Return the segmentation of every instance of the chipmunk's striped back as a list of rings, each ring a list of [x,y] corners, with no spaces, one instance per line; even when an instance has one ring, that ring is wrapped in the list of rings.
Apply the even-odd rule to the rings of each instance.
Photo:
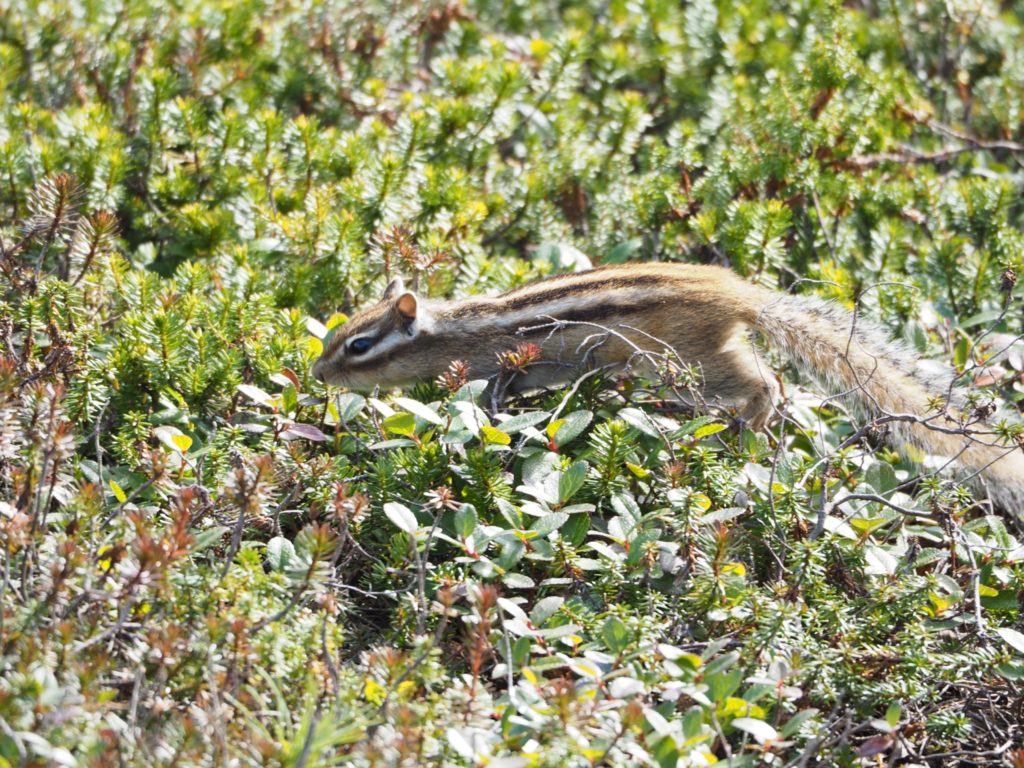
[[[398,386],[441,374],[453,359],[468,361],[475,376],[488,377],[497,373],[496,353],[528,340],[546,347],[551,327],[537,328],[554,320],[612,326],[632,325],[671,344],[674,334],[698,337],[681,327],[686,320],[692,327],[713,321],[720,328],[741,322],[729,305],[736,288],[748,285],[725,270],[690,265],[646,264],[617,266],[551,277],[493,297],[478,297],[452,303],[424,300],[405,292],[401,280],[392,281],[380,303],[353,318],[332,337],[315,371],[329,382],[351,387]],[[581,359],[567,349],[566,327],[550,350],[554,355],[550,362],[565,366],[577,365]],[[350,349],[355,339],[367,339],[369,347]],[[582,339],[596,331],[589,326],[574,334]],[[404,295],[405,313],[396,303]],[[612,358],[605,349],[603,358]],[[393,365],[401,357],[401,366]]]
[[[314,375],[331,384],[357,389],[402,386],[441,375],[455,359],[467,362],[473,377],[495,379],[500,372],[499,355],[529,341],[539,349],[539,358],[513,377],[516,389],[558,385],[591,366],[647,369],[668,358],[700,370],[702,398],[709,404],[727,407],[756,430],[765,427],[780,393],[775,374],[766,367],[748,338],[750,329],[756,329],[802,368],[872,414],[902,414],[923,419],[928,415],[930,399],[948,393],[951,378],[922,375],[911,352],[839,307],[817,299],[790,296],[754,286],[727,270],[709,266],[674,264],[628,264],[557,276],[498,295],[451,302],[422,299],[407,291],[399,278],[390,283],[381,302],[340,327],[313,368]],[[932,429],[911,419],[893,423],[898,437],[932,452],[955,457],[996,483],[992,493],[1004,506],[1024,512],[1024,455],[1005,446],[966,444],[963,437]]]

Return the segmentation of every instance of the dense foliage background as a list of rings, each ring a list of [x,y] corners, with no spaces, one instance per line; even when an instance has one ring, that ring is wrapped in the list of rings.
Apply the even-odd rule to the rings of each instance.
[[[586,380],[577,388],[492,407],[456,374],[402,396],[327,392],[308,375],[325,333],[401,274],[435,297],[506,288],[580,263],[657,259],[724,264],[765,285],[838,299],[1018,406],[1024,398],[1024,312],[1014,284],[1024,265],[1024,4],[967,0],[867,2],[636,2],[203,0],[0,4],[0,551],[0,765],[700,765],[1021,764],[1024,554],[1018,519],[990,514],[952,481],[918,475],[876,436],[848,442],[860,424],[789,375],[787,412],[768,436],[727,430],[719,418],[666,408],[656,384]]]

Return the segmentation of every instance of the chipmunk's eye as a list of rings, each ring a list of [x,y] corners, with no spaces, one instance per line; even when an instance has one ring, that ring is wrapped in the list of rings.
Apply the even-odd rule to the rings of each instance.
[[[365,353],[374,345],[375,341],[374,339],[367,337],[361,337],[355,339],[349,343],[347,348],[349,353],[353,355],[360,355]]]

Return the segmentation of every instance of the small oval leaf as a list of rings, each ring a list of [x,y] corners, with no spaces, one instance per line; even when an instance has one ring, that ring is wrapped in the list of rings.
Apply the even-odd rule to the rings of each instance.
[[[415,434],[415,418],[411,413],[405,412],[394,414],[384,419],[382,425],[385,431],[394,434],[406,436],[411,436]]]
[[[247,384],[239,384],[236,389],[244,395],[258,404],[270,407],[274,407],[274,401],[273,397],[261,389],[255,386]]]
[[[327,438],[322,431],[313,425],[298,423],[293,423],[281,432],[281,437],[287,440],[302,439],[318,442],[325,441]]]
[[[410,534],[414,534],[418,528],[418,523],[414,515],[408,508],[401,504],[396,502],[389,502],[384,505],[384,512],[392,523],[401,530]]]
[[[549,425],[549,433],[556,447],[560,447],[570,442],[581,434],[588,427],[592,420],[593,416],[592,412],[584,410],[575,412],[565,417],[560,424],[552,433]]]
[[[694,439],[698,440],[715,434],[726,429],[726,425],[721,423],[712,423],[699,427],[693,434]]]
[[[1002,639],[1019,653],[1024,654],[1024,634],[1016,630],[1009,628],[999,628],[995,630]]]
[[[396,397],[393,401],[395,404],[412,414],[428,422],[441,427],[445,422],[432,408],[427,405],[411,399],[402,397]]]
[[[111,479],[109,482],[109,486],[115,497],[119,503],[123,504],[127,501],[127,497],[121,486],[115,481]]]
[[[511,442],[511,437],[505,432],[500,429],[484,424],[481,428],[481,435],[484,442],[489,444],[500,445],[509,445]]]
[[[293,543],[289,540],[283,537],[274,537],[267,544],[267,560],[272,570],[279,573],[284,573],[296,559],[296,552]]]

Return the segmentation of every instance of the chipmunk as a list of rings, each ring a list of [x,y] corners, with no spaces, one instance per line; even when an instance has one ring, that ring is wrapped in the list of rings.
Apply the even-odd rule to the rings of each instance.
[[[381,301],[337,328],[311,371],[316,378],[329,384],[365,391],[376,386],[401,387],[440,376],[454,359],[468,362],[473,378],[497,378],[500,368],[498,354],[529,340],[540,348],[540,358],[516,376],[515,387],[525,389],[563,384],[587,366],[630,368],[643,357],[638,350],[672,351],[681,362],[699,369],[704,401],[730,407],[741,421],[758,431],[766,427],[781,391],[774,374],[766,366],[748,337],[752,328],[801,368],[871,416],[902,415],[906,418],[889,422],[898,442],[952,459],[988,483],[988,493],[999,506],[1024,515],[1024,453],[1013,446],[998,445],[987,434],[970,439],[931,407],[934,399],[952,394],[952,375],[928,375],[907,347],[888,340],[884,332],[835,304],[817,298],[792,296],[760,287],[721,267],[668,263],[637,263],[609,266],[547,278],[496,296],[452,301],[427,300],[406,290],[400,277],[390,282]]]

